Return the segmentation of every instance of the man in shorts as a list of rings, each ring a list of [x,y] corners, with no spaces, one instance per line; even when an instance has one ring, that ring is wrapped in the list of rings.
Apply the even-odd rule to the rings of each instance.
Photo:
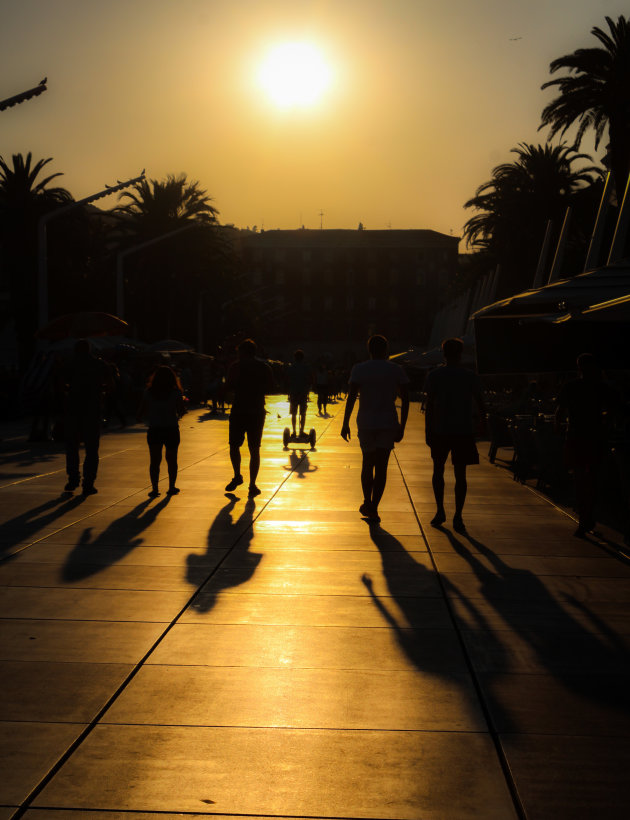
[[[265,407],[265,395],[273,390],[274,382],[272,370],[266,362],[256,358],[257,347],[253,340],[247,338],[238,347],[238,360],[231,365],[227,377],[227,388],[233,392],[232,407],[229,420],[229,449],[234,475],[226,487],[226,491],[231,492],[244,482],[241,473],[241,456],[240,449],[244,442],[246,434],[250,458],[249,470],[250,480],[248,496],[251,498],[260,494],[260,490],[255,483],[260,465],[260,448],[266,412]]]
[[[442,348],[445,364],[429,373],[425,382],[426,400],[426,421],[425,425],[426,443],[430,447],[433,466],[432,486],[438,510],[430,523],[437,528],[446,521],[444,505],[444,467],[450,451],[455,477],[455,514],[453,518],[453,528],[458,532],[466,532],[462,516],[467,490],[466,467],[480,462],[475,442],[473,416],[473,405],[477,405],[482,419],[485,419],[485,408],[480,380],[475,373],[461,366],[463,344],[460,339],[454,338],[443,341]]]
[[[296,436],[296,418],[299,410],[299,432],[300,438],[304,433],[308,398],[312,382],[312,374],[311,369],[304,361],[304,351],[299,349],[294,352],[294,361],[289,367],[287,372],[288,390],[293,437]]]
[[[403,437],[409,410],[408,378],[401,366],[389,361],[387,340],[382,335],[373,335],[368,341],[369,360],[355,365],[352,369],[349,380],[349,388],[341,435],[347,442],[351,437],[349,423],[357,397],[359,397],[359,408],[357,416],[358,437],[362,452],[362,464],[361,481],[364,498],[359,510],[362,516],[372,521],[380,521],[378,507],[386,485],[388,461],[395,442],[400,442]],[[396,406],[396,399],[399,394],[402,402],[399,422]]]

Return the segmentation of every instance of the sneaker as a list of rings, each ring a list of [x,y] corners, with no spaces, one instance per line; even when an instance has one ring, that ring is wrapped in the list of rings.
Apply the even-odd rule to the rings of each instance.
[[[438,527],[442,525],[446,520],[446,516],[443,509],[437,511],[435,515],[430,522],[431,526]]]
[[[167,491],[167,495],[169,495],[169,496],[178,494],[180,491],[180,489],[176,487],[170,487]]]
[[[453,528],[456,532],[461,533],[466,533],[466,527],[463,521],[461,514],[456,514],[453,518]]]
[[[85,496],[96,494],[98,493],[98,490],[92,485],[84,485],[82,489],[82,494]]]
[[[234,490],[243,483],[242,475],[235,476],[226,486],[225,490],[229,492]]]
[[[80,484],[80,479],[69,479],[65,485],[64,490],[68,492],[71,492],[78,488]]]
[[[155,498],[159,496],[160,494],[158,489],[154,488],[148,493],[148,497],[151,498]]]
[[[252,498],[261,494],[261,490],[254,484],[250,484],[249,486],[248,493],[248,498]]]
[[[370,505],[364,502],[360,505],[359,511],[360,515],[365,518],[369,518],[371,514],[371,509]]]

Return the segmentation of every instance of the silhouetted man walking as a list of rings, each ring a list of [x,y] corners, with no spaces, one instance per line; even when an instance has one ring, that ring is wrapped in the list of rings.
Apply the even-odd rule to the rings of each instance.
[[[73,357],[66,374],[65,383],[65,420],[64,431],[66,451],[66,467],[68,480],[65,486],[65,491],[72,491],[78,487],[81,482],[79,448],[82,440],[85,446],[82,489],[84,495],[89,495],[97,492],[94,484],[98,470],[99,458],[100,429],[102,417],[104,391],[113,389],[113,381],[110,370],[106,363],[92,355],[88,340],[80,339],[75,344]]]
[[[430,524],[438,527],[446,521],[444,505],[444,467],[450,451],[455,477],[455,513],[452,527],[459,532],[466,532],[462,514],[467,492],[466,467],[480,462],[475,442],[473,420],[473,404],[477,405],[483,419],[485,419],[485,408],[480,380],[475,373],[461,366],[463,343],[459,338],[446,339],[441,345],[446,364],[429,373],[425,382],[426,402],[425,435],[427,444],[430,448],[433,461],[432,485],[438,510]]]
[[[388,360],[388,342],[382,335],[373,335],[368,341],[369,360],[356,365],[352,369],[349,380],[349,389],[341,435],[347,442],[350,438],[349,421],[358,395],[359,407],[357,417],[358,436],[363,456],[361,478],[364,499],[359,511],[368,520],[379,521],[378,507],[386,485],[388,461],[395,442],[402,441],[409,411],[408,377],[400,366]],[[398,418],[395,402],[399,394],[402,400],[400,422]]]
[[[247,338],[238,347],[238,360],[230,366],[227,377],[227,386],[234,394],[229,421],[229,441],[230,455],[234,476],[225,489],[230,492],[243,483],[241,472],[241,456],[240,449],[244,442],[246,434],[250,458],[249,470],[250,480],[248,496],[251,498],[261,493],[256,484],[260,463],[260,448],[266,412],[265,407],[265,395],[273,390],[274,383],[272,371],[266,362],[256,358],[257,347],[253,340]]]

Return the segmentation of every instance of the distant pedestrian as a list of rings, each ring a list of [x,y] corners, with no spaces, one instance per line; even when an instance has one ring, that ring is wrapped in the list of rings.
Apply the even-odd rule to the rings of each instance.
[[[578,527],[574,534],[580,538],[596,526],[595,509],[597,478],[606,447],[607,435],[605,416],[619,410],[621,404],[619,395],[602,379],[601,370],[594,356],[589,353],[582,353],[577,360],[579,378],[567,382],[560,391],[556,409],[556,430],[568,418],[564,455],[565,466],[574,473],[577,511],[579,518]]]
[[[323,362],[317,367],[316,378],[317,402],[319,415],[323,416],[327,416],[327,407],[329,400],[329,393],[330,389],[329,380],[329,373],[327,367]]]
[[[355,365],[350,373],[349,386],[341,435],[347,442],[351,436],[349,423],[357,397],[359,398],[359,409],[357,415],[358,437],[362,452],[361,484],[364,498],[359,510],[362,516],[373,521],[380,521],[378,507],[386,485],[388,461],[395,442],[400,442],[403,437],[409,410],[408,378],[401,366],[388,360],[388,342],[382,335],[372,335],[368,341],[369,360]],[[399,394],[402,401],[399,421],[396,406],[396,399]]]
[[[485,419],[485,407],[480,379],[474,372],[461,366],[463,344],[460,339],[454,338],[443,341],[442,348],[445,364],[429,373],[425,382],[426,400],[425,432],[426,442],[430,448],[433,465],[432,486],[438,510],[430,524],[438,527],[446,521],[444,502],[444,467],[450,452],[455,478],[455,513],[453,519],[453,528],[458,532],[466,532],[462,515],[467,492],[466,467],[480,462],[475,442],[473,408],[476,403],[482,419]]]
[[[294,362],[289,366],[287,371],[288,395],[292,425],[292,432],[295,438],[297,417],[299,411],[299,433],[301,437],[304,433],[308,399],[313,379],[311,368],[304,360],[304,351],[299,349],[294,352]]]
[[[179,493],[176,483],[178,471],[178,449],[180,442],[179,420],[186,410],[182,386],[177,374],[167,365],[158,366],[150,378],[138,412],[138,420],[146,419],[148,426],[147,436],[150,458],[149,473],[152,487],[148,497],[156,497],[160,494],[158,486],[163,447],[167,466],[169,484],[167,495],[173,495]]]
[[[231,492],[244,482],[241,473],[241,456],[240,449],[246,437],[250,455],[249,472],[250,481],[248,494],[250,498],[256,496],[261,492],[256,483],[260,465],[260,449],[266,412],[265,407],[265,396],[274,389],[273,373],[269,365],[256,357],[257,347],[253,340],[247,338],[238,345],[238,360],[230,366],[227,377],[227,388],[233,392],[233,398],[229,421],[229,438],[230,458],[234,474],[225,491]]]
[[[79,449],[82,441],[85,446],[85,456],[83,466],[82,491],[84,496],[97,493],[94,483],[97,475],[99,460],[100,431],[105,393],[113,388],[113,382],[109,368],[106,363],[92,354],[89,340],[81,339],[75,343],[72,360],[62,376],[65,399],[64,433],[66,452],[66,467],[68,479],[64,490],[71,492],[81,484],[81,475]]]

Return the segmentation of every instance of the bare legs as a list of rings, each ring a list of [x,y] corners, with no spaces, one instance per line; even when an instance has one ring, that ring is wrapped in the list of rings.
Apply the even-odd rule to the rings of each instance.
[[[249,489],[250,497],[256,495],[260,492],[256,486],[256,480],[260,466],[260,447],[250,445],[248,440],[248,447],[250,456],[249,467],[250,484]],[[240,447],[234,446],[230,446],[230,458],[234,473],[234,478],[227,488],[235,489],[238,484],[242,483],[241,472],[241,458]]]
[[[370,518],[378,519],[378,507],[386,485],[388,463],[391,451],[383,448],[378,448],[372,451],[363,452],[363,458],[361,476],[361,481],[364,498],[360,511]]]
[[[455,513],[453,521],[454,528],[458,531],[464,531],[465,527],[462,518],[462,514],[467,493],[466,464],[461,464],[453,465],[455,480]],[[444,508],[444,476],[445,460],[434,460],[432,483],[434,495],[436,501],[437,511],[431,522],[432,526],[439,526],[447,520]]]
[[[150,458],[150,463],[149,470],[152,489],[150,495],[155,498],[159,493],[158,486],[162,453],[162,444],[149,444]],[[169,486],[168,493],[172,495],[180,491],[176,486],[176,481],[178,470],[177,451],[178,453],[178,447],[165,447],[165,457],[169,480]]]

